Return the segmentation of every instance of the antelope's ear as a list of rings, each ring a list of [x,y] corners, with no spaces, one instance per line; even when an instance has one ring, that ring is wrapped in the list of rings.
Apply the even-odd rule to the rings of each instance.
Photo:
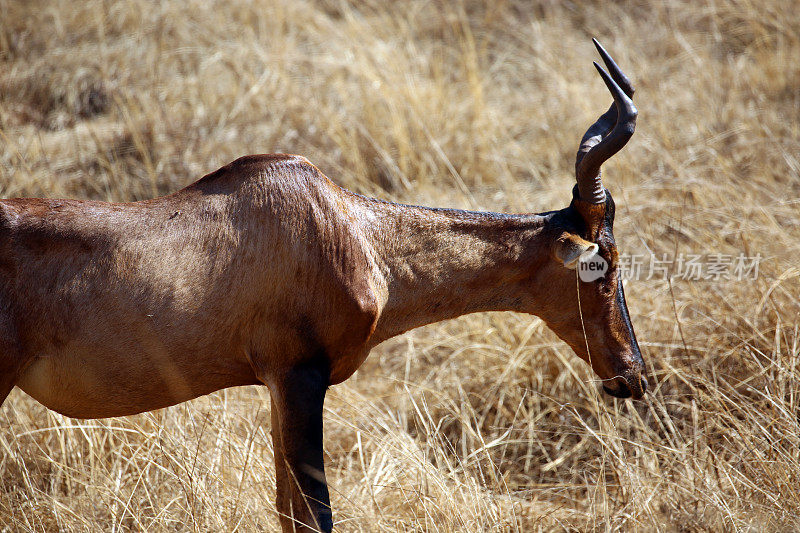
[[[589,242],[575,235],[565,233],[556,241],[554,251],[556,258],[563,262],[564,266],[569,269],[576,269],[580,259],[587,260],[593,256],[598,252],[599,248],[597,244]]]

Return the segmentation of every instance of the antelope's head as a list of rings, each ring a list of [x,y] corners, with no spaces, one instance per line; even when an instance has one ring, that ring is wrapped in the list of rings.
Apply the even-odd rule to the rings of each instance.
[[[588,362],[603,382],[603,389],[612,396],[641,398],[646,390],[645,367],[628,313],[619,270],[619,256],[613,234],[615,206],[610,194],[601,183],[600,166],[623,147],[634,133],[637,111],[631,100],[634,90],[630,82],[603,48],[594,40],[609,72],[594,64],[614,98],[614,103],[587,131],[582,139],[576,161],[577,184],[573,190],[573,201],[567,209],[553,213],[550,221],[552,258],[547,267],[548,301],[537,314],[583,359]]]

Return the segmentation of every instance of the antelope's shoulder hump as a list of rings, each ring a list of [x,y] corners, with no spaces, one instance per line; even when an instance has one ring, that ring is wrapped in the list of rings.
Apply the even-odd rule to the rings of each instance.
[[[236,186],[249,181],[275,178],[279,176],[286,176],[304,167],[308,169],[315,168],[307,159],[299,155],[285,154],[259,154],[244,156],[239,158],[213,172],[206,175],[187,187],[186,190],[200,190],[207,193],[222,192],[227,186]]]
[[[248,174],[280,169],[295,166],[314,166],[304,157],[299,155],[279,153],[275,154],[259,154],[243,156],[238,158],[217,171],[233,171]]]

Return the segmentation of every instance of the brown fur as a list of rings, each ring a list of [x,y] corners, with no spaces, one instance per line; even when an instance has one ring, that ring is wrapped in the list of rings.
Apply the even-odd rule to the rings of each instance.
[[[170,196],[125,204],[67,200],[17,199],[0,201],[0,403],[15,384],[49,408],[70,416],[88,418],[126,415],[176,404],[226,387],[262,383],[271,387],[278,476],[278,505],[285,530],[295,521],[328,530],[330,522],[321,453],[321,411],[326,387],[349,378],[377,343],[421,325],[477,311],[511,310],[537,314],[583,358],[590,362],[612,392],[624,387],[641,397],[643,365],[621,296],[616,267],[600,282],[576,284],[576,274],[556,258],[565,234],[597,242],[601,254],[615,266],[617,254],[612,235],[613,203],[601,206],[576,205],[543,215],[504,215],[399,205],[359,196],[337,187],[301,156],[263,155],[243,157]],[[580,287],[582,322],[575,287]]]

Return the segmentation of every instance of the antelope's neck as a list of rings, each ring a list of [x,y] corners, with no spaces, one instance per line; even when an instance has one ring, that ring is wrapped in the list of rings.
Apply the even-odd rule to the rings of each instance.
[[[539,215],[510,215],[377,203],[370,207],[375,215],[366,227],[382,277],[380,285],[385,288],[385,302],[373,336],[375,344],[413,328],[470,313],[484,311],[525,310],[527,297],[518,287],[533,276],[543,261],[550,258],[542,239],[546,217]]]

